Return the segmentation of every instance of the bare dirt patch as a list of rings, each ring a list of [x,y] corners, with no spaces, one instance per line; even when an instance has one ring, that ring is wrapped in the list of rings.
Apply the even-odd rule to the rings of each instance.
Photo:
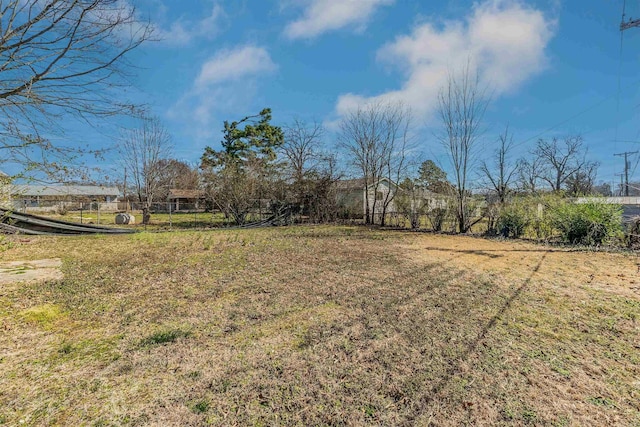
[[[54,259],[46,259],[26,261],[18,261],[0,262],[0,285],[26,281],[51,280],[61,280],[63,276],[61,271],[62,263],[61,259],[56,258]]]
[[[522,241],[501,241],[462,236],[430,235],[428,237],[416,238],[404,246],[409,257],[417,263],[440,263],[463,268],[476,274],[493,274],[505,279],[514,280],[526,278],[535,271],[535,280],[558,284],[597,289],[619,295],[636,298],[640,297],[640,258],[635,254],[546,246]]]

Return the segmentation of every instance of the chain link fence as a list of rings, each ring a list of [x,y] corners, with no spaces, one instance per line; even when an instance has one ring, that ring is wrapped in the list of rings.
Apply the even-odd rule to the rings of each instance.
[[[158,230],[201,229],[211,228],[230,227],[237,225],[233,219],[216,210],[207,210],[203,203],[175,202],[177,201],[152,203],[149,210],[150,220],[147,225],[142,224],[143,220],[143,211],[146,205],[142,203],[132,202],[88,202],[50,201],[36,201],[13,203],[13,209],[17,212],[30,213],[80,223],[102,225],[114,225],[135,228]],[[264,207],[261,209],[257,207],[247,215],[246,223],[254,223],[264,221],[271,217],[273,213]],[[130,224],[116,224],[116,216],[120,213],[128,213],[134,218]]]

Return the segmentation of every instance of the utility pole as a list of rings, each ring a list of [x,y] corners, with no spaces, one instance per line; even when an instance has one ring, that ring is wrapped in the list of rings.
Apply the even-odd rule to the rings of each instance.
[[[624,182],[623,183],[624,174],[622,173],[618,174],[615,174],[615,176],[619,176],[620,178],[619,190],[614,193],[618,196],[623,196]]]
[[[640,27],[640,19],[634,19],[630,18],[625,22],[626,0],[624,0],[623,4],[622,15],[621,21],[620,28],[621,33],[628,29],[636,27]],[[624,176],[625,182],[624,186],[625,192],[625,196],[629,197],[629,179],[628,174],[630,165],[628,161],[628,155],[638,153],[638,150],[633,152],[626,152],[613,155],[616,156],[624,156],[625,165],[624,170]],[[622,33],[621,35],[621,50],[622,48]],[[622,175],[621,178],[622,181]]]
[[[628,175],[630,164],[628,160],[628,155],[633,154],[638,154],[638,150],[633,152],[626,152],[622,153],[614,154],[614,156],[624,156],[625,165],[624,169],[625,187],[625,196],[629,197],[629,179]]]

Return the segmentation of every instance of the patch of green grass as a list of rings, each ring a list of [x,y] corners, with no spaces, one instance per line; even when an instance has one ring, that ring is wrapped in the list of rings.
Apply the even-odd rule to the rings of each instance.
[[[74,348],[72,344],[67,342],[66,342],[61,345],[59,350],[58,350],[60,354],[66,355],[70,354],[73,350]]]
[[[537,416],[536,411],[531,408],[524,408],[522,412],[522,420],[525,424],[529,425],[531,424],[535,424],[537,420]]]
[[[25,274],[27,270],[32,270],[33,268],[29,266],[23,265],[25,266],[21,266],[15,267],[13,268],[8,271],[9,274]]]
[[[10,240],[4,236],[0,235],[0,252],[6,251],[14,247],[14,243]]]
[[[192,371],[187,374],[187,376],[188,378],[193,379],[197,379],[201,377],[202,375],[203,374],[199,371]]]
[[[366,418],[373,418],[375,417],[377,412],[377,408],[374,405],[368,404],[363,407],[363,410]]]
[[[516,413],[515,411],[512,407],[508,406],[501,409],[500,413],[503,419],[507,421],[513,421],[516,417]]]
[[[571,419],[565,416],[560,416],[560,417],[553,421],[552,424],[553,427],[566,427],[571,425]]]
[[[54,304],[44,304],[38,306],[32,307],[19,313],[19,315],[24,321],[37,324],[43,327],[49,327],[57,321],[65,317],[66,313],[58,306]]]
[[[141,341],[141,345],[145,346],[170,343],[174,342],[180,338],[187,337],[190,335],[190,332],[179,329],[163,329],[155,332],[145,338]]]
[[[210,406],[210,403],[205,400],[203,400],[196,402],[192,407],[192,411],[197,414],[201,414],[205,413],[209,410]]]
[[[596,397],[592,397],[588,398],[588,401],[593,404],[598,406],[609,407],[614,407],[616,406],[614,401],[608,398],[600,396]]]

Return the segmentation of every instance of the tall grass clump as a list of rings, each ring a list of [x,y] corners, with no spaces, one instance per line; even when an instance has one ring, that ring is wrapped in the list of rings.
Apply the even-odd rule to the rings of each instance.
[[[10,241],[7,237],[3,236],[0,233],[0,252],[2,252],[12,248],[13,246],[13,242]]]

